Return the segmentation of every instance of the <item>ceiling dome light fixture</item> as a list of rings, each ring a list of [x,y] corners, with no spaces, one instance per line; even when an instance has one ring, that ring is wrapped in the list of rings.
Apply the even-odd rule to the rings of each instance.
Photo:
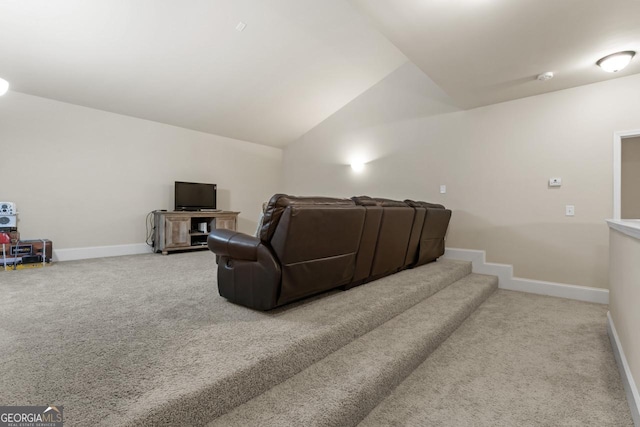
[[[625,68],[630,62],[634,56],[636,52],[634,51],[625,51],[621,52],[618,52],[604,57],[597,61],[597,65],[601,67],[604,71],[611,72],[617,72]]]
[[[0,79],[0,96],[4,95],[8,90],[9,88],[9,83],[5,80],[1,78]]]

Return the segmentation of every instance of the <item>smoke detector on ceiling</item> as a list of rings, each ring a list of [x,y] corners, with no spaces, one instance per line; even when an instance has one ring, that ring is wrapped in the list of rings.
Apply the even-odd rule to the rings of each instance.
[[[537,80],[540,81],[546,81],[551,79],[554,77],[554,73],[552,72],[547,72],[540,74],[537,76]]]

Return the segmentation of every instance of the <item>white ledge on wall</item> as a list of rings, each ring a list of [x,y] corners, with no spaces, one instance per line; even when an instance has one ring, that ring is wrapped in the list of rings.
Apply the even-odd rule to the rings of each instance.
[[[537,294],[564,298],[604,304],[608,304],[609,300],[609,291],[605,289],[596,288],[567,284],[514,277],[512,265],[504,264],[490,263],[486,262],[486,254],[484,250],[476,250],[453,248],[446,248],[443,258],[463,260],[472,262],[472,272],[480,274],[494,275],[499,278],[499,288],[504,289]]]
[[[640,240],[640,220],[631,220],[633,219],[625,220],[617,220],[611,219],[607,221],[609,227],[627,235],[635,238]]]

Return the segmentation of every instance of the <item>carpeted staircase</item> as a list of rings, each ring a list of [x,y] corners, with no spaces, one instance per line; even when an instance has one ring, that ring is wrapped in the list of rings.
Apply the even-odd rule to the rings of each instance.
[[[105,425],[113,426],[354,425],[361,421],[435,350],[497,287],[497,277],[471,274],[471,263],[445,259],[386,277],[346,291],[333,291],[265,313],[232,304],[216,295],[215,264],[211,252],[160,256],[154,254],[59,263],[48,269],[6,273],[0,280],[0,392],[0,403],[11,405],[52,403],[64,406],[65,426]]]
[[[469,274],[431,296],[426,298],[364,335],[359,337],[292,377],[208,424],[209,427],[245,426],[250,425],[288,426],[349,426],[357,424],[415,369],[486,299],[497,289],[497,277]]]
[[[471,264],[463,261],[443,260],[435,263],[402,272],[344,292],[339,291],[268,312],[268,316],[280,320],[287,318],[294,322],[294,328],[304,323],[311,327],[303,334],[298,333],[275,351],[267,349],[263,354],[254,354],[251,361],[231,370],[221,378],[205,381],[191,393],[163,398],[161,389],[153,393],[154,401],[139,401],[137,407],[143,411],[128,414],[126,424],[140,426],[174,425],[241,426],[255,425],[274,426],[341,426],[356,425],[435,350],[470,314],[498,288],[498,277],[471,273]]]
[[[344,335],[345,328],[350,329],[352,340],[289,378],[274,378],[270,388],[247,402],[236,407],[207,424],[212,427],[259,425],[280,426],[302,425],[307,426],[341,426],[356,425],[435,350],[473,311],[497,289],[498,281],[496,277],[470,273],[470,263],[450,263],[451,270],[435,283],[428,277],[429,266],[405,272],[415,283],[414,292],[402,302],[383,307],[373,307],[361,321],[360,325],[341,324],[327,332]],[[286,356],[291,359],[278,361],[285,365],[296,364],[297,353],[293,352]],[[252,391],[235,388],[228,390],[237,395],[251,395]],[[366,291],[367,285],[357,290],[361,292]]]

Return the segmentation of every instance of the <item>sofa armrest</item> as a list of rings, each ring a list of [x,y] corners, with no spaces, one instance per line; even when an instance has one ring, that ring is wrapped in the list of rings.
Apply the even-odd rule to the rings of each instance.
[[[258,257],[258,246],[262,243],[259,239],[253,236],[235,231],[224,229],[212,230],[207,239],[209,249],[217,255],[228,257],[234,259],[250,261],[256,261]]]
[[[208,237],[208,248],[219,257],[217,272],[217,281],[219,294],[232,302],[259,310],[268,310],[277,306],[281,280],[281,270],[279,262],[274,256],[270,248],[266,246],[256,237],[230,230],[221,229],[212,231]]]

